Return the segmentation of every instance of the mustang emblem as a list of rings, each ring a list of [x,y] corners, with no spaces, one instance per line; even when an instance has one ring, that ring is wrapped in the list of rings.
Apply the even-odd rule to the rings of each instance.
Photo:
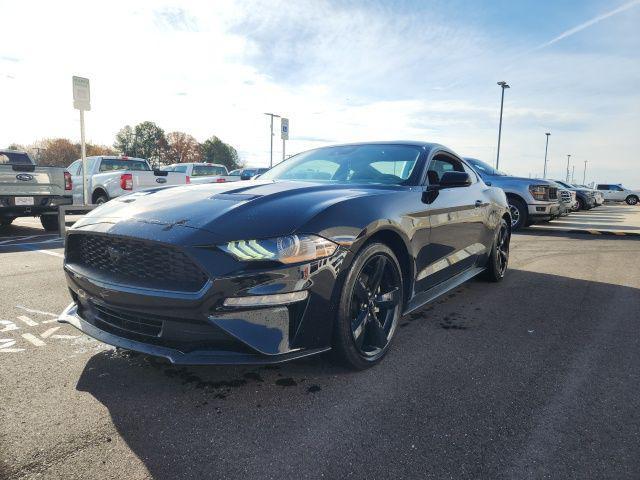
[[[16,179],[20,181],[30,181],[34,179],[34,176],[29,174],[23,174],[25,173],[16,175]]]
[[[125,256],[126,255],[124,250],[120,248],[113,246],[109,246],[107,249],[107,253],[110,259],[113,263],[119,263]]]

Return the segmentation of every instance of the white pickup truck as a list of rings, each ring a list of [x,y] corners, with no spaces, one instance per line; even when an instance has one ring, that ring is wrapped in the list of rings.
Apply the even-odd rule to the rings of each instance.
[[[189,183],[187,175],[183,173],[152,170],[147,160],[139,158],[132,158],[124,156],[95,156],[87,158],[87,179],[90,204],[102,204],[113,198],[129,193],[152,187],[176,185]],[[71,175],[73,183],[73,204],[83,204],[83,183],[82,160],[76,160],[66,169]]]
[[[171,172],[178,172],[185,173],[189,178],[191,183],[195,184],[214,183],[221,183],[241,180],[239,175],[229,175],[226,166],[220,164],[191,162],[182,163],[172,164],[161,168],[161,170]]]
[[[34,216],[39,216],[43,227],[48,231],[58,230],[58,209],[60,205],[72,204],[71,189],[72,191],[71,176],[61,167],[37,166],[28,153],[10,150],[0,150],[0,228],[11,224],[17,217]]]

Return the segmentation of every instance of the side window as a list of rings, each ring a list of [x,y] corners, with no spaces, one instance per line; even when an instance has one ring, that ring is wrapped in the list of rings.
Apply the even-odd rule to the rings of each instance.
[[[434,185],[438,185],[443,174],[450,171],[464,172],[466,171],[462,162],[449,156],[442,155],[438,155],[430,162],[427,172],[427,179],[429,184]],[[473,175],[472,179],[476,177]]]
[[[472,183],[476,183],[478,181],[478,177],[475,171],[470,167],[467,164],[463,163],[463,165],[464,171],[468,173]]]
[[[187,166],[185,165],[179,165],[175,167],[174,167],[173,171],[176,172],[182,173],[186,173],[187,171]]]
[[[623,191],[623,190],[620,186],[616,185],[610,185],[609,188],[610,190],[619,191]]]

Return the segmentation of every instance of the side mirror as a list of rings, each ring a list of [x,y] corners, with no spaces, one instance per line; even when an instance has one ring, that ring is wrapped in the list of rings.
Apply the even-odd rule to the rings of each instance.
[[[451,171],[444,173],[441,178],[438,186],[442,189],[443,188],[466,187],[472,184],[471,178],[469,174],[465,172]]]

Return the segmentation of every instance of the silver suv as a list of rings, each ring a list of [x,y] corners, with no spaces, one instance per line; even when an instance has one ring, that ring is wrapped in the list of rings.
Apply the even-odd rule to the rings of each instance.
[[[473,158],[464,158],[480,176],[487,185],[502,188],[507,196],[512,218],[512,231],[535,223],[548,221],[559,216],[560,210],[560,204],[558,196],[558,189],[554,182],[544,180],[510,176],[497,170],[486,163]]]

